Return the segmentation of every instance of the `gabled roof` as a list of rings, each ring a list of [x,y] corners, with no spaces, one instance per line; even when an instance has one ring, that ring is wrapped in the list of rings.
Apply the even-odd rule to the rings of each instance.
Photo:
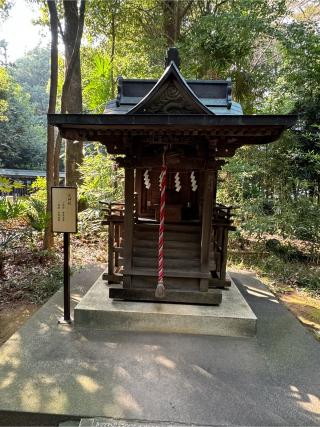
[[[106,114],[152,114],[198,114],[237,115],[243,115],[241,105],[231,100],[231,80],[185,80],[181,74],[175,63],[171,61],[164,73],[159,80],[143,79],[124,79],[119,76],[118,83],[118,94],[117,99],[108,103],[104,112]],[[176,104],[181,104],[178,109]],[[144,105],[145,111],[142,110]]]
[[[213,114],[199,99],[195,94],[182,76],[174,62],[172,60],[159,80],[145,97],[140,100],[140,102],[129,111],[128,114],[206,114],[211,115]]]

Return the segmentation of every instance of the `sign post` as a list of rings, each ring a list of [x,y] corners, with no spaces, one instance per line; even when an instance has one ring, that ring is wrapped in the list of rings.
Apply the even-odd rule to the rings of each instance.
[[[64,234],[63,240],[64,256],[64,317],[58,321],[59,323],[66,324],[70,324],[72,321],[70,314],[70,233],[77,233],[77,187],[52,187],[52,231],[62,233]]]

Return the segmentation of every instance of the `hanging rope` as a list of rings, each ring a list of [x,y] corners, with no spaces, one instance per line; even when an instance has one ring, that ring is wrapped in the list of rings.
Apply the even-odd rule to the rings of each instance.
[[[162,162],[162,168],[160,178],[160,218],[159,231],[158,254],[158,281],[155,293],[155,297],[160,299],[165,297],[164,276],[164,231],[165,209],[165,201],[166,183],[167,167],[165,163],[165,148],[164,150]]]

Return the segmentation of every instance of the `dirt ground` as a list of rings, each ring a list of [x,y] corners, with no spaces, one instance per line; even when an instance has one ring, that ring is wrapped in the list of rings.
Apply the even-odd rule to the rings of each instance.
[[[40,305],[30,303],[26,302],[16,301],[6,305],[2,305],[0,308],[0,346],[23,325],[40,307]]]
[[[300,321],[301,323],[314,332],[315,336],[320,340],[320,299],[309,296],[306,292],[297,290],[293,290],[282,294],[277,294],[278,297],[295,315]]]
[[[7,249],[0,273],[0,346],[24,324],[47,300],[62,285],[63,275],[63,263],[62,236],[58,235],[55,240],[56,245],[54,252],[43,251],[41,235],[35,233],[33,244],[28,240],[17,238],[12,246]],[[106,262],[106,238],[102,235],[88,239],[71,235],[71,258],[72,270],[76,271],[84,267],[88,264],[102,264]],[[9,230],[11,226],[16,229],[23,228],[24,223],[17,221],[10,223],[4,223]]]

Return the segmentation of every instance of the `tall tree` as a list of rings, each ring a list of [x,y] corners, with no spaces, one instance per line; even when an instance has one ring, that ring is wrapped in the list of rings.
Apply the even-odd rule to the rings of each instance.
[[[64,10],[65,30],[64,28],[63,38],[65,46],[65,58],[66,66],[65,79],[62,92],[61,107],[61,112],[78,113],[82,113],[82,91],[81,78],[80,55],[80,48],[84,24],[85,6],[85,0],[81,0],[79,10],[77,0],[63,0]],[[80,181],[81,176],[77,166],[82,164],[83,156],[83,144],[80,140],[76,142],[67,140],[66,143],[66,184],[72,186],[77,185]]]
[[[51,39],[50,68],[50,88],[48,110],[48,114],[54,114],[56,111],[57,93],[58,83],[58,32],[59,20],[56,5],[56,3],[50,0],[47,0],[47,4],[49,12]],[[48,249],[52,247],[54,242],[54,237],[52,232],[51,211],[52,206],[51,193],[51,189],[54,184],[54,158],[56,138],[55,137],[55,131],[53,126],[47,125],[47,165],[46,169],[47,185],[47,212],[49,220],[44,233],[44,248]]]

